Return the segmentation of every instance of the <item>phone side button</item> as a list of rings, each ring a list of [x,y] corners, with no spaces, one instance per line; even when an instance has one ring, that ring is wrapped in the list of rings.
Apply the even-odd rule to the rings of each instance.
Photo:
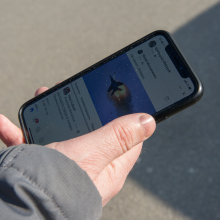
[[[167,119],[169,117],[165,117],[163,118],[162,118],[156,121],[156,123],[159,123]]]

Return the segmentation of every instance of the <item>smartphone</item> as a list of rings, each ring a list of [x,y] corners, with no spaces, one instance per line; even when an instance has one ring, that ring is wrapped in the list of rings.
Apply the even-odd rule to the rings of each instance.
[[[69,139],[82,135],[95,130],[106,124],[116,118],[128,114],[142,112],[150,114],[154,117],[157,123],[195,103],[202,97],[203,91],[203,87],[201,82],[169,33],[161,30],[152,33],[131,44],[61,83],[25,103],[19,110],[19,120],[26,142],[44,145]]]

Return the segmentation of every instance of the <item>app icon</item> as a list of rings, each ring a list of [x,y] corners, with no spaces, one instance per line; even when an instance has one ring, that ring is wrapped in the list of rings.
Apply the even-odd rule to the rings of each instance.
[[[34,110],[34,108],[32,108],[31,107],[30,112],[33,112]]]
[[[64,95],[66,95],[70,92],[70,88],[69,87],[65,87],[63,90]]]
[[[156,41],[152,40],[154,41],[150,41],[149,43],[149,47],[155,47],[156,45]]]
[[[33,120],[35,123],[39,123],[39,119],[35,117]]]
[[[164,99],[166,101],[167,101],[171,98],[169,96],[165,96]]]
[[[44,138],[42,136],[39,140],[39,143],[43,143],[44,142]]]
[[[40,132],[41,128],[39,127],[38,126],[35,130],[36,132]]]

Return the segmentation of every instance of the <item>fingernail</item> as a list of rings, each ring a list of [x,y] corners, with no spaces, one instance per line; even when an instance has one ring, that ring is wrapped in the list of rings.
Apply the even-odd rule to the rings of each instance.
[[[153,123],[154,120],[152,116],[145,114],[147,115],[142,115],[139,119],[142,126],[144,127],[145,131],[145,137],[149,137],[152,133],[151,125],[149,124]]]

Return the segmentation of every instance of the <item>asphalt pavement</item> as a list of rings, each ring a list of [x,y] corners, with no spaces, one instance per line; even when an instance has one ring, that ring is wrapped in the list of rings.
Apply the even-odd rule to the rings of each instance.
[[[203,97],[197,104],[159,124],[153,136],[145,142],[143,151],[120,193],[107,204],[103,210],[102,220],[118,219],[179,220],[215,220],[220,219],[220,120],[219,112],[220,104],[220,54],[220,1],[214,0],[182,0],[178,1],[172,0],[167,1],[157,0],[152,1],[140,0],[133,1],[129,0],[110,1],[104,0],[86,1],[82,0],[66,1],[49,0],[41,1],[19,0],[21,1],[1,0],[0,8],[0,113],[5,115],[18,126],[18,110],[23,103],[33,97],[35,90],[42,86],[52,87],[56,82],[64,80],[127,45],[155,30],[161,29],[169,31],[174,37],[182,50],[204,84],[205,92]],[[0,148],[4,147],[3,143],[0,143]]]

